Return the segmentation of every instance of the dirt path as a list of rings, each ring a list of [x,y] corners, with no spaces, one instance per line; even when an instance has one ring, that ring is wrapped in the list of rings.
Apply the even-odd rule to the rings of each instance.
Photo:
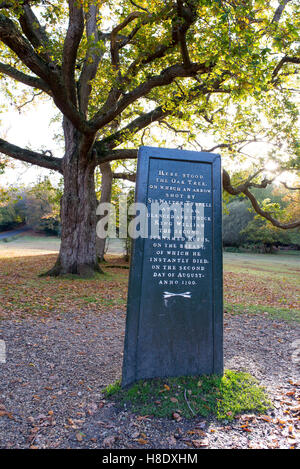
[[[200,418],[177,422],[170,420],[138,417],[125,410],[118,411],[112,403],[104,400],[100,389],[119,378],[121,372],[124,329],[124,313],[116,311],[99,314],[91,313],[83,316],[65,315],[59,320],[53,318],[0,321],[0,338],[6,342],[7,363],[0,363],[0,448],[173,448],[284,448],[297,447],[297,419],[300,407],[296,399],[299,388],[299,369],[296,363],[296,340],[299,336],[299,326],[262,316],[248,315],[225,315],[225,367],[249,372],[258,378],[261,384],[266,386],[275,406],[268,416],[259,417],[251,415],[239,417],[232,423]]]

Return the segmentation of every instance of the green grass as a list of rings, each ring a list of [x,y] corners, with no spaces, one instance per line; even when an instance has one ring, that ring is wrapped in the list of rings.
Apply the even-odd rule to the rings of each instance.
[[[273,254],[242,253],[230,252],[223,252],[224,265],[236,265],[242,268],[248,265],[250,269],[262,268],[266,267],[272,270],[278,266],[283,270],[288,270],[295,267],[300,271],[300,251],[286,251]]]
[[[110,307],[126,304],[126,300],[122,298],[113,298],[111,299],[107,298],[103,298],[99,299],[99,297],[95,296],[82,296],[80,299],[86,303],[96,304],[99,303],[102,305]]]
[[[18,234],[14,236],[9,236],[0,240],[0,253],[1,249],[5,249],[5,245],[9,242],[9,247],[18,250],[44,250],[58,252],[60,245],[60,238],[56,236],[34,235],[27,234],[27,235],[22,234]],[[107,253],[110,253],[122,255],[124,251],[123,241],[119,239],[110,239],[108,244],[108,248]]]
[[[232,313],[239,313],[262,314],[267,313],[269,317],[289,321],[300,322],[300,252],[296,251],[286,251],[275,254],[225,253],[223,257],[224,263],[224,298],[225,310]]]
[[[268,306],[260,305],[251,305],[235,304],[231,304],[227,302],[224,305],[224,311],[234,314],[250,313],[251,314],[262,314],[266,313],[270,316],[277,319],[288,321],[294,321],[300,324],[300,310],[291,309],[283,308],[277,308]]]
[[[104,391],[107,397],[114,400],[117,404],[128,407],[131,411],[140,415],[152,415],[156,417],[164,417],[171,418],[174,413],[186,418],[192,418],[196,415],[206,417],[214,415],[217,419],[232,420],[235,416],[246,412],[265,413],[272,405],[265,392],[251,375],[242,372],[227,370],[223,377],[217,376],[184,377],[146,380],[137,382],[128,388],[122,389],[119,381],[109,386]]]

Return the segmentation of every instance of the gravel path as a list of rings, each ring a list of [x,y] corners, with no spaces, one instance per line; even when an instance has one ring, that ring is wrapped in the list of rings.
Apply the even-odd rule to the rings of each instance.
[[[6,342],[7,363],[0,363],[0,448],[213,448],[289,448],[298,446],[297,429],[300,406],[296,399],[299,388],[299,369],[296,363],[297,341],[300,327],[278,320],[271,320],[268,316],[242,315],[225,315],[225,367],[250,372],[266,387],[275,407],[267,416],[241,416],[232,423],[200,418],[177,421],[140,417],[124,410],[119,412],[112,403],[105,401],[100,389],[119,378],[121,371],[125,317],[123,312],[116,311],[100,315],[91,314],[79,316],[65,315],[61,318],[4,321],[0,321],[0,338]],[[298,340],[298,357],[300,345]]]

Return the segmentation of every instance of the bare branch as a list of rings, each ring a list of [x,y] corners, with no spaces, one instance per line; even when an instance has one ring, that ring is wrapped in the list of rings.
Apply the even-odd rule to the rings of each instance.
[[[175,134],[180,133],[190,133],[190,130],[177,129],[166,121],[162,120],[160,120],[158,121],[159,125],[163,125],[167,127],[168,129],[173,131]]]
[[[218,144],[210,148],[204,150],[202,151],[208,152],[212,152],[218,149],[225,148],[232,150],[234,146],[239,144],[243,143],[247,144],[257,142],[257,140],[255,139],[242,139],[232,142],[228,143],[224,143]]]
[[[29,104],[33,102],[36,97],[41,95],[43,92],[44,91],[40,91],[36,93],[33,93],[31,98],[25,102],[21,104],[16,106],[18,111],[19,111],[20,114],[22,108]]]
[[[45,168],[62,172],[61,165],[61,158],[56,158],[45,153],[40,153],[25,149],[12,144],[0,138],[0,152],[6,155],[21,161],[29,163],[40,166]]]

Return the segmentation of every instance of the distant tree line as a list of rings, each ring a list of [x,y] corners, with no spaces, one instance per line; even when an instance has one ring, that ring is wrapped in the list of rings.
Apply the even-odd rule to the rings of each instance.
[[[28,187],[8,189],[0,198],[0,231],[10,230],[26,224],[36,232],[52,235],[60,235],[60,201],[63,189],[62,182],[55,186],[51,183],[50,178],[47,177]],[[273,252],[278,246],[289,246],[300,250],[300,228],[282,230],[274,226],[264,218],[260,217],[252,208],[249,200],[245,197],[229,197],[224,194],[223,226],[223,244],[225,248],[234,250],[242,248],[266,252]],[[300,216],[300,191],[296,191],[292,194],[283,187],[269,186],[262,191],[253,189],[255,196],[262,206],[273,212],[280,219],[281,214],[289,215],[291,219]],[[111,190],[111,201],[117,205],[118,196],[124,189],[122,181],[114,180]],[[128,238],[126,242],[126,251],[129,256],[131,242]],[[134,200],[134,189],[130,189],[130,200]],[[101,179],[96,185],[100,191],[101,184]],[[96,196],[99,202],[101,190]]]
[[[223,244],[225,248],[243,248],[265,252],[274,252],[277,247],[281,247],[289,246],[295,249],[300,249],[300,232],[299,228],[288,230],[281,230],[272,225],[265,219],[257,215],[251,207],[249,200],[242,197],[229,199],[224,203],[223,220]],[[279,217],[284,212],[289,214],[290,218],[295,215],[300,211],[300,202],[299,191],[295,191],[292,195],[283,188],[270,186],[262,191],[253,191],[262,206],[266,206]]]
[[[0,231],[12,230],[26,224],[35,231],[51,235],[60,235],[60,219],[59,215],[60,207],[61,190],[60,186],[56,187],[51,184],[50,179],[47,177],[29,187],[13,188],[6,191],[2,195],[2,199],[0,202]]]

